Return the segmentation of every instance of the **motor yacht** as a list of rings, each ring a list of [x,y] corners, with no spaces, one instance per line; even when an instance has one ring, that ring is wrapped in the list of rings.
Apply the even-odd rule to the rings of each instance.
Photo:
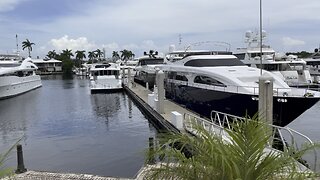
[[[134,81],[143,85],[146,85],[147,82],[150,88],[154,87],[155,81],[156,70],[155,68],[156,66],[164,63],[164,58],[159,56],[157,52],[153,53],[155,54],[149,53],[150,54],[144,53],[144,56],[138,58],[138,63],[135,69],[136,72],[134,76]]]
[[[35,74],[35,71],[39,68],[34,64],[33,64],[30,58],[26,58],[28,59],[23,60],[21,64],[15,61],[6,61],[8,62],[2,61],[0,63],[0,99],[2,99],[12,97],[32,90],[42,86],[41,80],[40,76]]]
[[[260,69],[246,66],[243,62],[239,61],[235,55],[190,55],[175,62],[169,62],[165,65],[157,66],[166,73],[165,84],[166,98],[170,99],[202,115],[210,118],[212,110],[243,117],[247,115],[252,116],[258,112],[259,86]],[[262,70],[263,75],[269,76],[273,78],[273,117],[275,125],[285,126],[291,122],[320,100],[320,92],[304,89],[292,88],[279,77],[269,71]]]
[[[247,47],[243,48],[237,48],[236,52],[232,53],[236,56],[245,64],[251,67],[255,67],[264,69],[271,72],[275,74],[284,80],[289,86],[307,88],[305,87],[313,86],[312,79],[310,73],[306,68],[306,63],[304,60],[297,58],[297,56],[290,55],[288,56],[277,53],[275,51],[271,46],[263,44],[260,49],[260,34],[256,32],[247,31],[245,35],[245,42],[247,43]],[[266,33],[264,30],[262,33],[263,40],[267,39],[266,38]],[[262,60],[260,57],[260,53],[262,49]]]
[[[90,85],[91,93],[100,92],[110,92],[122,90],[122,84],[119,64],[113,63],[107,63],[105,64],[92,64],[90,70]]]

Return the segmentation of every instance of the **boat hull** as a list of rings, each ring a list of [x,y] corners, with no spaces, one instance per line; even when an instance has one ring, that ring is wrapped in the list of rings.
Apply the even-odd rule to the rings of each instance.
[[[16,96],[27,92],[40,87],[42,86],[41,79],[39,75],[35,75],[33,76],[20,77],[16,76],[6,76],[0,77],[0,99],[4,99]]]
[[[196,87],[192,87],[185,85],[179,85],[172,83],[167,82],[165,86],[166,92],[166,98],[171,99],[178,103],[186,106],[186,108],[190,109],[206,117],[210,118],[212,109],[213,110],[238,116],[243,117],[247,116],[252,117],[258,112],[258,96],[254,95],[233,93],[213,90],[204,89]],[[318,102],[320,98],[308,97],[273,97],[273,124],[281,126],[286,126],[308,109]]]

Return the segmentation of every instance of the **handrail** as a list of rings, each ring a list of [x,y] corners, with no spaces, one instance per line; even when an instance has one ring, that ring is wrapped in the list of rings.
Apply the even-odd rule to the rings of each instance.
[[[195,129],[193,129],[193,123],[200,125],[206,129],[210,134],[217,135],[228,138],[230,136],[226,132],[224,128],[231,129],[231,123],[236,123],[245,120],[250,120],[244,118],[221,112],[212,110],[211,115],[211,122],[207,120],[188,113],[185,113],[183,118],[184,122],[184,127],[187,131],[196,135]],[[268,145],[271,149],[277,143],[277,149],[283,150],[290,147],[296,150],[300,150],[299,145],[301,146],[301,142],[300,145],[297,140],[298,138],[302,138],[305,142],[309,144],[313,144],[311,139],[305,135],[299,132],[288,127],[282,127],[274,125],[268,124],[272,129],[272,141]],[[313,149],[314,161],[310,165],[314,166],[311,169],[315,171],[317,167],[317,152],[315,148]]]

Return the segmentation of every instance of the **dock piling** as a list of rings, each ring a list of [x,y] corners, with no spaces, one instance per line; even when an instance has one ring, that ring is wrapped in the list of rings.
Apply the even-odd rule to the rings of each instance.
[[[157,101],[158,105],[156,106],[157,108],[157,112],[161,114],[165,113],[164,112],[164,77],[165,75],[163,71],[161,70],[160,69],[157,73],[157,95],[158,103]]]
[[[264,120],[268,124],[273,124],[273,78],[264,74],[265,75],[260,76],[259,79],[259,117]]]
[[[15,172],[16,173],[18,174],[26,172],[27,170],[24,165],[23,155],[22,146],[23,145],[18,144],[17,147],[17,168]]]
[[[129,66],[128,71],[128,87],[131,88],[132,87],[131,76],[131,70]]]
[[[149,137],[149,155],[148,164],[155,164],[155,160],[156,162],[154,155],[154,139],[153,137]]]

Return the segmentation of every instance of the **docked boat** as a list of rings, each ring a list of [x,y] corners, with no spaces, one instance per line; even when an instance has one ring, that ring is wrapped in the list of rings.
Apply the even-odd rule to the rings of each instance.
[[[90,69],[90,85],[91,93],[100,92],[110,92],[122,90],[122,84],[119,64],[113,63],[108,63],[104,64],[92,64],[91,68]]]
[[[243,117],[247,115],[252,116],[258,112],[259,87],[258,83],[260,75],[260,69],[246,66],[233,55],[191,55],[182,59],[159,67],[166,72],[165,84],[166,98],[170,99],[202,115],[210,118],[212,110]],[[320,92],[305,89],[291,88],[279,77],[274,74],[267,71],[263,70],[263,75],[271,76],[274,80],[273,85],[274,89],[273,104],[273,117],[275,125],[285,126],[291,122],[320,100]]]
[[[128,75],[128,71],[130,68],[130,74],[131,76],[135,76],[136,72],[135,67],[137,66],[138,62],[137,58],[136,60],[120,61],[122,60],[117,61],[116,64],[117,62],[120,66],[121,72],[121,74],[124,68],[124,72],[126,76]]]
[[[153,87],[155,83],[156,69],[155,70],[156,66],[157,66],[164,63],[164,58],[160,57],[157,52],[154,54],[150,54],[144,53],[144,56],[138,58],[138,63],[135,69],[136,72],[134,77],[134,81],[143,85],[147,85],[145,84],[148,83],[149,87]]]
[[[236,56],[245,64],[251,67],[255,67],[264,69],[271,72],[275,74],[284,80],[289,86],[307,88],[313,86],[312,79],[310,73],[306,68],[306,63],[304,60],[300,59],[295,56],[291,55],[287,56],[276,53],[274,49],[271,48],[271,46],[262,44],[261,50],[260,47],[260,34],[249,31],[247,31],[245,36],[247,45],[247,47],[243,48],[237,48],[236,52],[232,53]],[[263,30],[262,36],[264,40],[266,37],[266,33]],[[260,62],[260,54],[262,49],[262,58]],[[262,67],[260,67],[260,63],[262,64]]]
[[[36,65],[32,63],[30,58],[28,58],[24,60],[23,59],[22,63],[18,63],[15,61],[7,61],[9,62],[2,61],[0,64],[0,99],[2,99],[12,97],[32,90],[42,86],[41,79],[39,75],[36,75],[35,71],[37,70],[37,66]]]

